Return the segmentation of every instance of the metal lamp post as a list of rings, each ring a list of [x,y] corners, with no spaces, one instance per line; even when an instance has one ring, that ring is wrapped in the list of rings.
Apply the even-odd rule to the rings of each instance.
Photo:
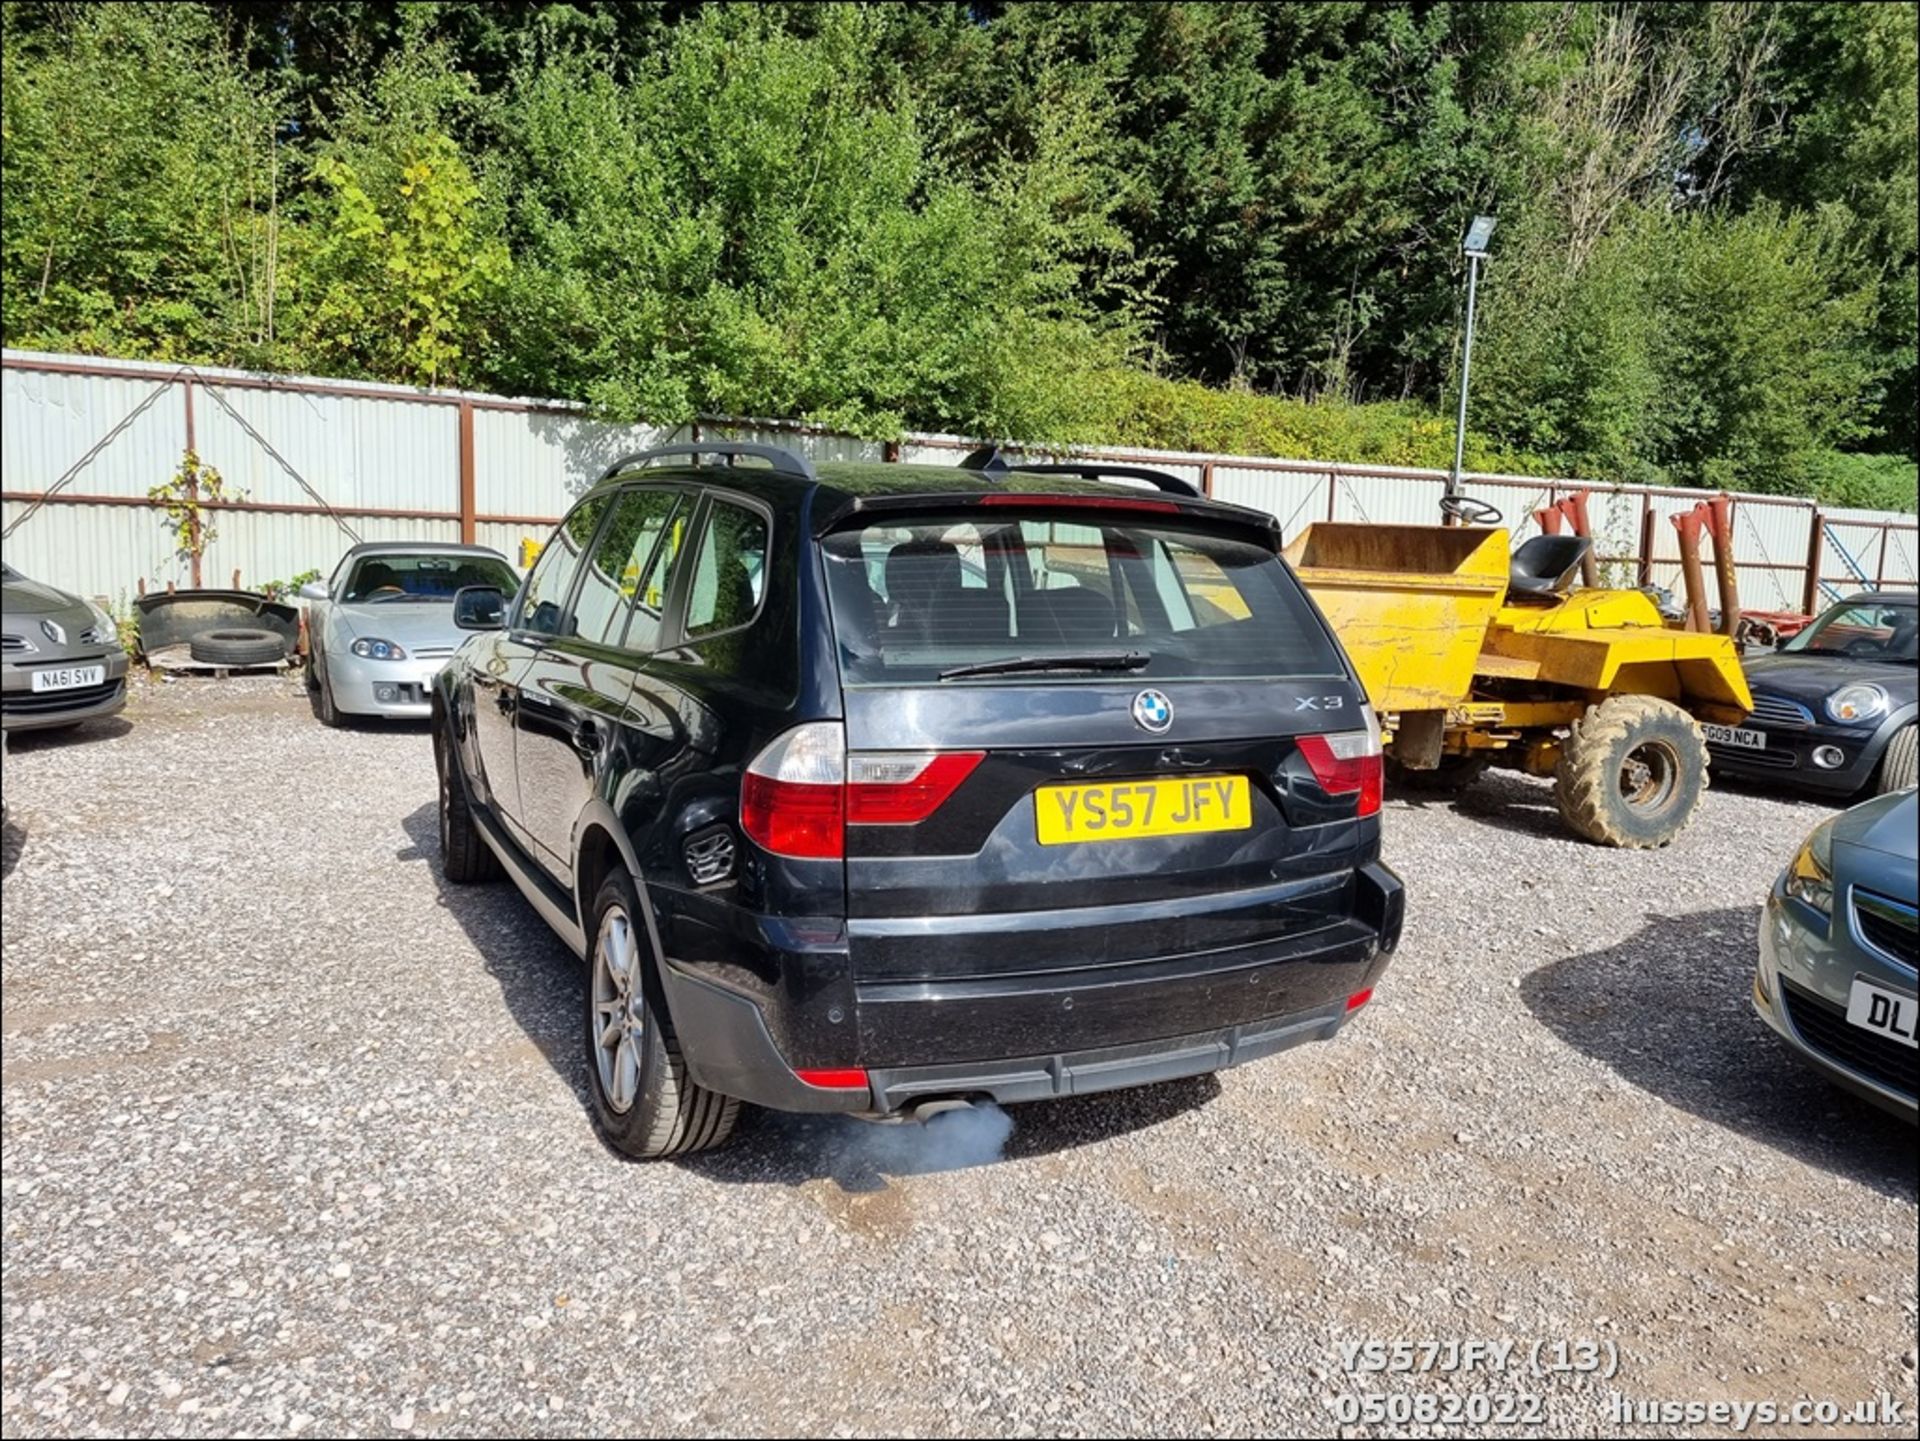
[[[1453,506],[1458,496],[1463,464],[1465,431],[1477,292],[1479,263],[1487,257],[1487,246],[1496,223],[1492,216],[1475,216],[1463,242],[1463,251],[1469,261],[1469,282],[1456,428],[1456,443],[1453,465],[1446,485],[1446,502],[1443,507],[1448,523],[1457,521]]]

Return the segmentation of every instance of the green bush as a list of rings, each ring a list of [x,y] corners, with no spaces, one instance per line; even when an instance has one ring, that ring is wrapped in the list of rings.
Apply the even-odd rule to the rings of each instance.
[[[1916,511],[1916,489],[1920,487],[1920,466],[1908,456],[1896,454],[1863,454],[1827,451],[1812,456],[1800,490],[1832,506],[1910,512]]]
[[[1067,438],[1082,443],[1248,455],[1331,460],[1392,466],[1446,468],[1452,464],[1455,429],[1452,414],[1413,402],[1350,403],[1331,399],[1309,402],[1237,389],[1221,390],[1132,370],[1116,370],[1105,376],[1097,409]],[[1555,473],[1548,460],[1504,448],[1469,430],[1465,461],[1467,469],[1528,474]]]

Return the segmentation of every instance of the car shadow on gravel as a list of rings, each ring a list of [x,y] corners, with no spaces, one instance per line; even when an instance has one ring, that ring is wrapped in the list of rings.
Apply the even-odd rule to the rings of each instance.
[[[1889,1196],[1912,1200],[1916,1191],[1914,1128],[1837,1088],[1798,1062],[1786,1045],[1753,1013],[1750,999],[1760,911],[1757,905],[1675,916],[1649,914],[1642,929],[1615,944],[1541,967],[1522,979],[1520,995],[1534,1016],[1574,1048],[1602,1062],[1628,1081],[1674,1106]]]
[[[66,727],[9,732],[7,744],[11,753],[30,754],[36,751],[60,749],[70,746],[85,745],[124,737],[134,729],[132,723],[123,717],[116,716],[81,722]]]
[[[460,925],[497,986],[510,1013],[530,1041],[574,1093],[583,1107],[589,1103],[588,1081],[575,1030],[581,1007],[585,973],[576,956],[530,907],[510,880],[479,885],[455,885],[441,871],[436,805],[430,802],[404,818],[400,825],[412,844],[395,858],[428,866],[443,906]]]
[[[25,847],[27,833],[24,827],[18,823],[9,806],[4,823],[0,828],[0,878],[10,877],[18,864]]]
[[[1484,825],[1522,835],[1566,840],[1570,835],[1559,814],[1551,783],[1515,773],[1489,772],[1467,787],[1450,791],[1424,792],[1388,785],[1387,799],[1415,810],[1439,809],[1449,811]]]
[[[1711,774],[1711,788],[1743,796],[1789,805],[1805,807],[1810,811],[1829,813],[1847,809],[1869,796],[1871,792],[1846,796],[1789,786],[1782,781],[1772,781],[1723,771]],[[1819,816],[1815,815],[1809,818],[1809,828],[1818,822]]]
[[[853,1193],[886,1189],[888,1179],[1050,1154],[1103,1141],[1165,1122],[1205,1104],[1219,1094],[1219,1082],[1211,1075],[1120,1092],[1000,1110],[992,1106],[942,1115],[927,1123],[874,1124],[840,1116],[799,1116],[744,1109],[736,1136],[724,1149],[687,1158],[679,1164],[704,1178],[731,1183],[797,1185],[825,1178]],[[440,872],[437,814],[431,803],[406,816],[400,823],[411,844],[397,859],[429,864],[443,905],[456,918],[495,982],[512,1017],[582,1104],[581,1125],[587,1126],[588,1079],[575,1032],[585,976],[574,955],[529,908],[511,882],[462,887],[448,882]]]

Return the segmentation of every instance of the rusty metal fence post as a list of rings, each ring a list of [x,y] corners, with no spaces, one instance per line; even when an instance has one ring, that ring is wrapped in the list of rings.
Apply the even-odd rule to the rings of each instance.
[[[1818,602],[1825,543],[1825,515],[1816,507],[1813,511],[1809,531],[1809,543],[1803,590],[1802,614],[1815,615]]]

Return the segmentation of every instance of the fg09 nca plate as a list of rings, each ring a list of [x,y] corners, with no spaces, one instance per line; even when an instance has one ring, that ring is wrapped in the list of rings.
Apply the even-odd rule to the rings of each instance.
[[[1054,845],[1251,829],[1251,788],[1245,775],[1183,777],[1098,784],[1048,785],[1035,792],[1037,838],[1042,845]]]
[[[1702,723],[1701,730],[1707,741],[1735,748],[1762,750],[1766,748],[1767,740],[1765,732],[1748,728]]]
[[[80,688],[102,684],[105,678],[105,666],[95,665],[39,669],[31,672],[31,690],[36,693]]]

